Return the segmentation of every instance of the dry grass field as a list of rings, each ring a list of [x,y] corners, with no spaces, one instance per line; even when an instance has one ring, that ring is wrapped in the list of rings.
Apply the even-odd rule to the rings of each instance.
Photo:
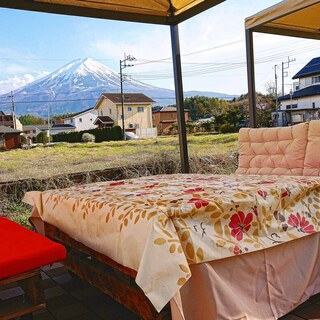
[[[39,146],[28,150],[13,150],[0,153],[0,214],[30,228],[28,220],[31,210],[30,206],[24,204],[21,200],[25,192],[31,190],[44,190],[68,187],[77,183],[86,183],[99,180],[105,180],[102,174],[103,170],[110,168],[120,168],[111,171],[111,179],[130,178],[151,174],[175,173],[180,171],[180,161],[178,137],[171,136],[154,139],[96,143],[88,143],[58,144],[48,147]],[[219,135],[212,135],[188,136],[188,143],[191,172],[227,174],[234,172],[237,165],[237,134],[221,134]],[[71,175],[75,173],[80,173],[81,181],[76,182]],[[102,170],[97,172],[91,172],[94,170]],[[116,172],[121,172],[119,177]]]
[[[31,178],[38,179],[48,178],[53,176],[78,172],[84,172],[116,167],[125,167],[129,165],[134,165],[157,158],[157,154],[165,152],[173,157],[178,157],[179,153],[178,137],[174,136],[167,136],[154,139],[111,142],[95,143],[77,143],[69,144],[65,143],[47,147],[40,146],[29,150],[13,150],[0,153],[0,182],[6,182]],[[196,156],[200,158],[204,158],[217,155],[227,155],[231,153],[237,152],[237,134],[221,134],[217,135],[188,136],[189,155],[192,157]]]

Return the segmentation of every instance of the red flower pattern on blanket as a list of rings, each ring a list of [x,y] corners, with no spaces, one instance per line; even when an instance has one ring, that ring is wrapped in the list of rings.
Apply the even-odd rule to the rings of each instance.
[[[190,193],[203,192],[204,190],[205,189],[200,187],[198,188],[184,190],[185,193]]]
[[[189,200],[188,203],[193,203],[197,209],[201,209],[199,208],[204,207],[208,205],[209,203],[209,202],[200,198],[193,198]]]
[[[125,181],[118,181],[120,182],[116,182],[110,183],[110,186],[115,186],[124,185],[125,183]]]
[[[288,224],[296,228],[297,228],[298,231],[311,234],[315,232],[314,227],[314,226],[310,224],[310,223],[305,217],[300,215],[300,213],[295,214],[297,215],[291,214],[290,215],[288,220]]]
[[[253,220],[253,215],[250,211],[246,216],[244,212],[240,211],[237,212],[237,213],[232,216],[230,221],[229,226],[231,229],[231,235],[237,239],[240,242],[243,238],[243,233],[247,232],[250,229],[252,220]]]
[[[238,247],[240,246],[235,245],[237,246],[235,246],[233,251],[234,255],[238,255],[242,253],[242,250]]]

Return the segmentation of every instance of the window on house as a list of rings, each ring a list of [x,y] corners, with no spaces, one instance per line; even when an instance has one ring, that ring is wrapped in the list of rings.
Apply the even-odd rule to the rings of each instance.
[[[128,108],[128,112],[131,112],[132,111],[132,107],[129,106]]]
[[[90,118],[90,121],[92,121],[92,118]]]
[[[131,129],[133,128],[133,124],[130,123],[128,126],[130,130]]]
[[[82,122],[82,118],[79,118],[79,122],[81,123]]]
[[[112,110],[113,109],[109,108],[109,114],[112,115]]]
[[[144,107],[138,107],[137,110],[138,108],[138,112],[144,112]]]
[[[134,128],[135,127],[137,130],[139,128],[139,124],[135,124]]]
[[[298,105],[296,104],[292,104],[292,109],[294,109],[298,108]],[[286,109],[288,110],[291,109],[291,105],[286,105]]]
[[[317,107],[315,106],[315,102],[312,102],[312,108],[313,108]]]
[[[320,83],[320,76],[316,76],[312,77],[312,84],[319,83]]]
[[[100,114],[102,117],[103,115],[103,111],[101,109]]]

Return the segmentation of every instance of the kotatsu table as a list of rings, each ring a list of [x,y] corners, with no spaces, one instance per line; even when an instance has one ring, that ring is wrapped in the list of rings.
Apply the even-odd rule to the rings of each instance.
[[[320,178],[310,177],[178,174],[145,177],[122,181],[96,183],[49,191],[27,193],[24,200],[34,206],[33,216],[38,216],[45,222],[56,227],[72,239],[128,268],[137,271],[135,280],[158,312],[171,300],[172,318],[196,319],[196,315],[203,306],[208,310],[208,319],[251,319],[255,312],[261,312],[265,319],[273,319],[291,310],[297,303],[301,303],[311,295],[320,291],[319,268],[320,192]],[[267,291],[262,277],[270,284],[276,279],[279,287],[275,290],[273,303],[272,289]],[[196,301],[206,299],[201,292],[215,298],[211,303],[197,304]],[[233,293],[242,288],[245,296],[236,298],[242,303],[238,304]],[[296,292],[286,291],[290,282],[295,282]],[[304,264],[304,275],[299,274],[300,262]],[[253,273],[249,284],[244,275],[249,273]],[[239,285],[237,289],[228,288],[233,282]],[[287,277],[280,283],[283,274],[290,275],[293,279]],[[250,310],[250,304],[254,306],[261,299],[255,310]],[[217,289],[213,283],[221,282],[221,286]],[[255,300],[250,303],[250,293]],[[192,301],[192,311],[187,301]],[[225,281],[221,278],[223,274],[227,275]],[[244,301],[247,308],[240,307]],[[262,305],[267,300],[269,305]],[[279,268],[276,273],[273,268]]]

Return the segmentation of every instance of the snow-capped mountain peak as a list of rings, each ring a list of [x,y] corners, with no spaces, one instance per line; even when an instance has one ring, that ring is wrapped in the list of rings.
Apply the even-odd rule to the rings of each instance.
[[[100,95],[105,92],[114,93],[120,93],[120,81],[118,73],[101,63],[90,58],[73,60],[61,68],[21,88],[14,91],[14,99],[16,103],[16,110],[18,114],[33,114],[42,116],[46,116],[50,106],[51,114],[62,114],[72,112],[78,112],[94,106]],[[173,90],[155,87],[129,78],[124,83],[124,93],[143,93],[157,102],[156,105],[166,105],[175,103]],[[9,110],[8,107],[0,105],[0,110]],[[1,97],[9,96],[7,93]],[[211,96],[215,96],[213,92]]]

